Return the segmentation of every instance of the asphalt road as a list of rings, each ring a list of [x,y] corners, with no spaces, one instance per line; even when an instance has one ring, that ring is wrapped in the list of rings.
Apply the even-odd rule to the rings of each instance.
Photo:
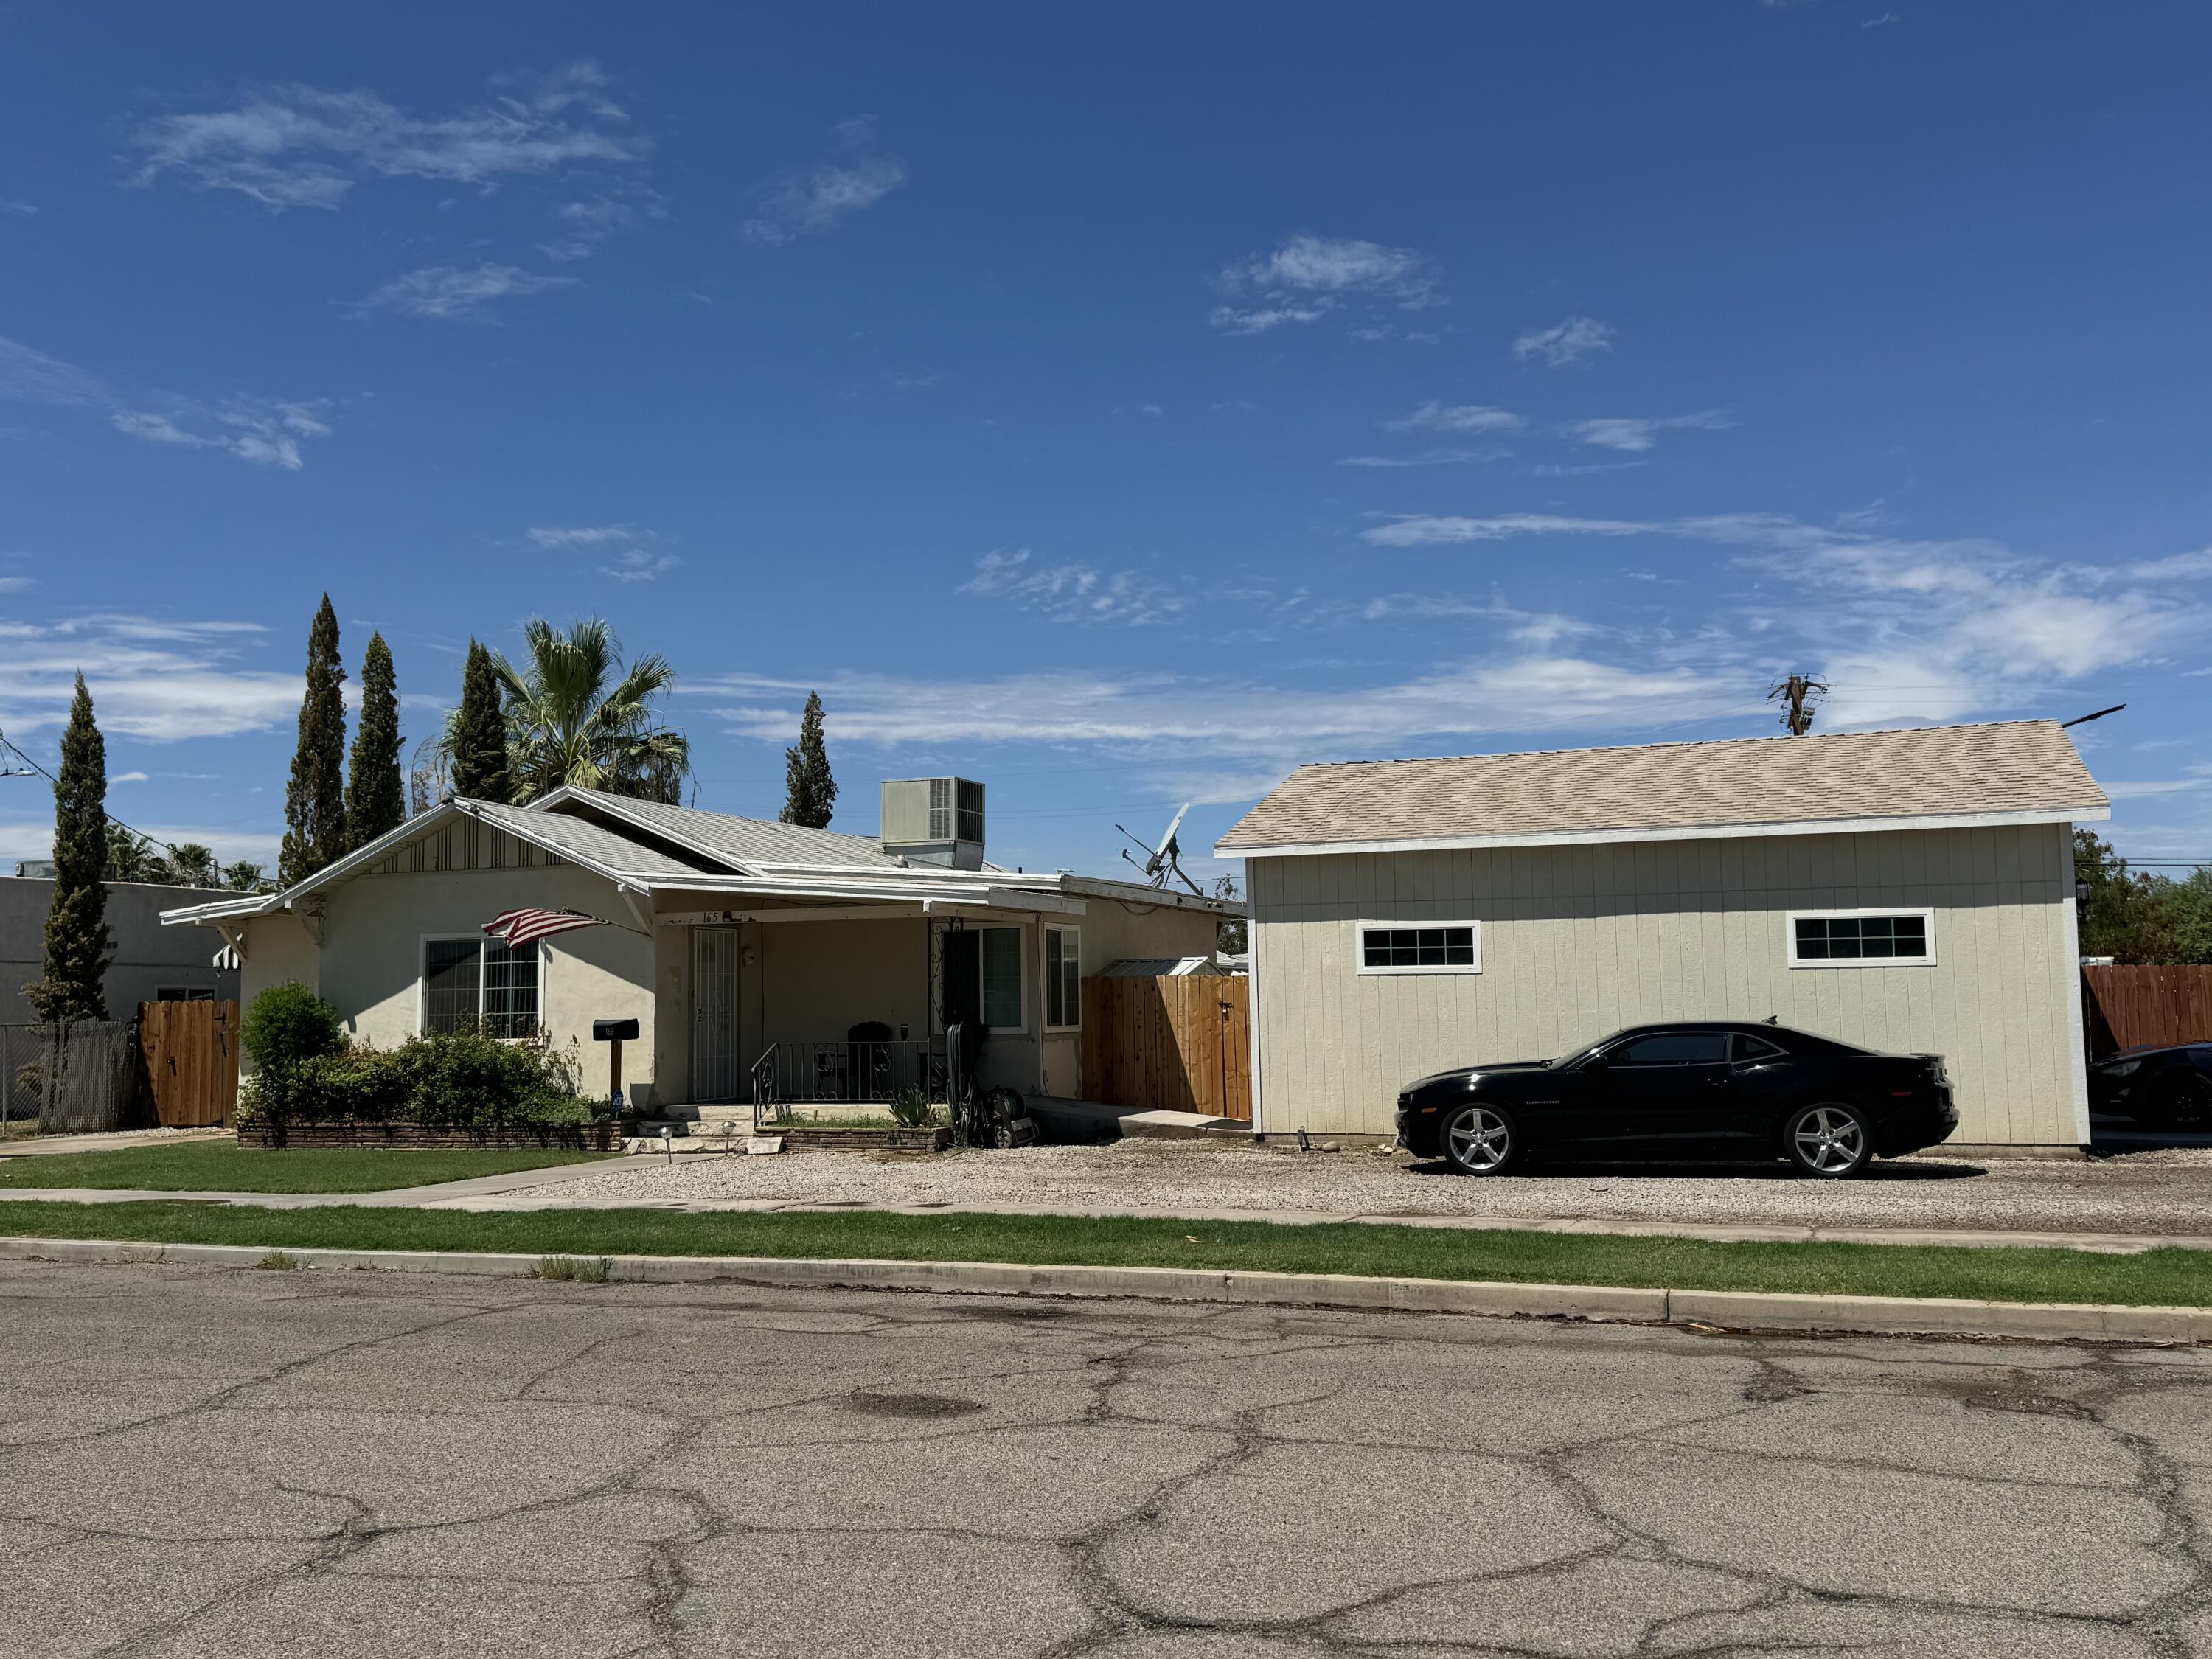
[[[374,1274],[0,1264],[0,1653],[27,1655],[1113,1655],[1115,1659],[1240,1659],[1357,1654],[2092,1656],[2212,1654],[2212,1595],[2199,1528],[2212,1504],[2212,1352],[1770,1338],[1465,1319],[678,1286],[605,1286]]]

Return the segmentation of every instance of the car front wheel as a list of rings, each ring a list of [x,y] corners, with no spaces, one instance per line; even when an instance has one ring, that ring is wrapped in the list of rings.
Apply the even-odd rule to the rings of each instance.
[[[2208,1127],[2208,1119],[2212,1119],[2212,1080],[2196,1072],[2172,1074],[2164,1080],[2154,1095],[2148,1118],[2150,1126],[2166,1130],[2200,1130]]]
[[[1517,1129],[1510,1117],[1492,1106],[1472,1103],[1455,1111],[1444,1122],[1439,1140],[1450,1165],[1460,1173],[1483,1176],[1499,1174],[1515,1159],[1519,1149]]]
[[[1865,1115],[1856,1107],[1832,1103],[1807,1107],[1791,1115],[1784,1133],[1784,1152],[1795,1166],[1803,1173],[1822,1178],[1839,1178],[1857,1175],[1873,1159],[1870,1128]]]

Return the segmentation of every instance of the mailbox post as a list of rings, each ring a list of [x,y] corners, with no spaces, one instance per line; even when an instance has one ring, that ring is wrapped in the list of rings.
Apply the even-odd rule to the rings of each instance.
[[[611,1043],[609,1068],[611,1114],[618,1119],[623,1112],[625,1104],[623,1089],[622,1045],[625,1040],[636,1040],[640,1033],[639,1022],[635,1018],[623,1019],[594,1019],[592,1033],[595,1041]]]

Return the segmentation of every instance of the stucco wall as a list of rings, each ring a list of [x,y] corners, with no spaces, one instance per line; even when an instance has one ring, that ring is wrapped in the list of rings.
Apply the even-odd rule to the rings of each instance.
[[[106,923],[114,943],[114,958],[103,979],[103,994],[111,1019],[132,1019],[138,1002],[151,1000],[164,988],[190,988],[227,999],[239,996],[241,981],[236,970],[215,969],[210,961],[222,943],[214,933],[196,928],[163,928],[159,913],[222,896],[203,890],[161,884],[116,883],[107,885]],[[45,929],[56,883],[52,878],[0,877],[0,1024],[29,1023],[36,1018],[21,988],[44,975]]]
[[[1942,1053],[1954,1082],[1965,1142],[2072,1145],[2086,1138],[2069,831],[2063,825],[1719,840],[1571,848],[1260,859],[1250,861],[1259,1106],[1263,1128],[1390,1133],[1397,1091],[1413,1078],[1459,1063],[1552,1057],[1614,1029],[1650,1020],[1779,1018],[1782,1023],[1877,1049]],[[1927,966],[1790,968],[1787,911],[1888,906],[1934,908],[1936,963]],[[1470,975],[1361,976],[1356,970],[1359,920],[1470,920],[1480,921],[1482,972]]]

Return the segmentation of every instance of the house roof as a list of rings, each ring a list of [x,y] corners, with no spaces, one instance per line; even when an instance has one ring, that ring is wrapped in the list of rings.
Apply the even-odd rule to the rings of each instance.
[[[1217,846],[1222,854],[1377,850],[1943,826],[1949,823],[2062,822],[2109,817],[2109,802],[2057,722],[2035,720],[1864,732],[1302,766],[1233,827]]]
[[[897,857],[885,853],[873,838],[635,799],[573,786],[555,792],[527,810],[540,817],[560,814],[570,805],[638,822],[743,865],[766,863],[901,867]]]
[[[646,878],[694,876],[701,872],[698,863],[686,863],[581,817],[470,799],[465,805],[473,816],[532,841],[587,866],[624,876]]]

